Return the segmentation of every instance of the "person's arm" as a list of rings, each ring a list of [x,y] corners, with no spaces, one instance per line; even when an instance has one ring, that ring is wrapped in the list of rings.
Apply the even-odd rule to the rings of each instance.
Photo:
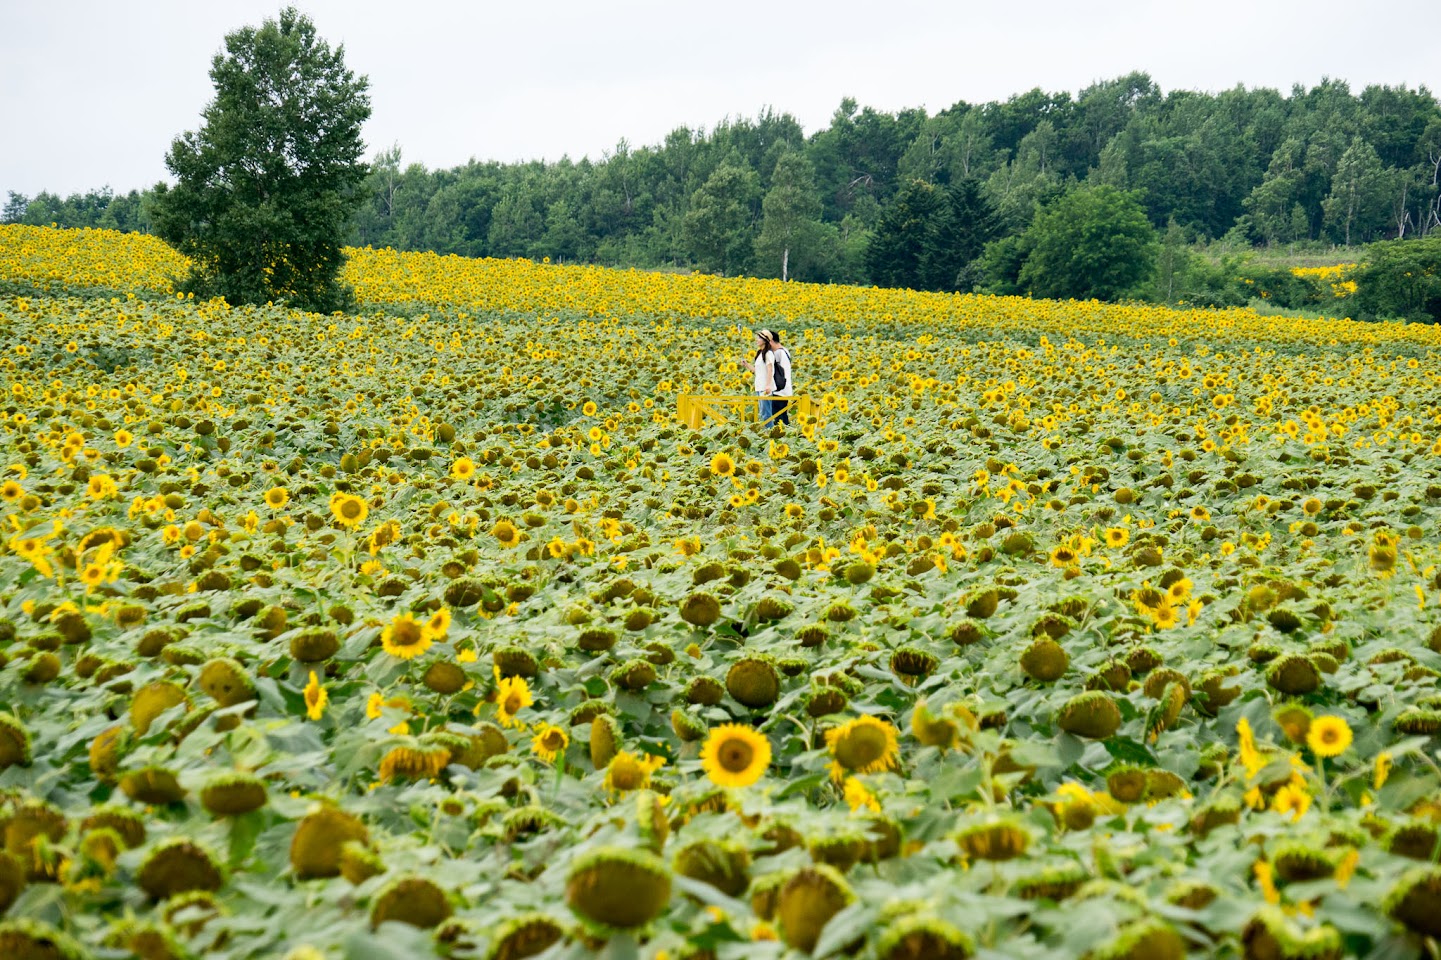
[[[764,377],[763,381],[764,385],[763,393],[768,396],[774,394],[776,388],[775,386],[774,373],[775,355],[773,351],[767,351],[764,357]]]

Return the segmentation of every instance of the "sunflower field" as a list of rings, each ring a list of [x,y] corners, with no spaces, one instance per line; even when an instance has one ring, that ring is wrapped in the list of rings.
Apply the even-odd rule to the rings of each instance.
[[[1433,327],[778,283],[355,249],[345,271],[362,307],[348,316],[193,301],[172,292],[185,263],[157,241],[137,235],[1,226],[0,262],[0,956],[23,958],[718,958],[1308,958],[1437,956],[1441,914],[1441,332]],[[784,428],[678,422],[680,395],[748,392],[742,352],[759,326],[782,330],[817,416]]]

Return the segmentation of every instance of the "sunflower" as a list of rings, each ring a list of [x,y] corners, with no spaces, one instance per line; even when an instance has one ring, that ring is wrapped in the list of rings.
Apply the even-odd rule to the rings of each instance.
[[[454,478],[462,480],[468,480],[476,473],[476,465],[469,457],[461,457],[454,462],[451,467],[450,475]]]
[[[701,750],[702,769],[713,783],[721,787],[746,787],[756,782],[765,772],[771,760],[772,750],[768,737],[748,727],[736,724],[726,724],[712,730]]]
[[[323,714],[326,705],[328,701],[328,694],[317,678],[316,672],[312,670],[309,674],[309,681],[304,689],[304,699],[306,704],[308,720],[319,720]]]
[[[559,755],[563,753],[569,743],[569,735],[563,728],[546,723],[541,723],[531,742],[531,750],[546,763],[553,763]]]
[[[350,494],[336,493],[330,501],[330,508],[337,522],[348,529],[354,529],[364,522],[368,513],[368,504],[362,499]]]
[[[898,747],[897,730],[893,725],[870,716],[862,716],[826,731],[826,743],[833,757],[832,776],[839,784],[847,773],[875,773],[897,768]]]
[[[1317,757],[1328,758],[1338,756],[1350,747],[1353,739],[1352,730],[1344,719],[1338,716],[1328,715],[1314,719],[1306,732],[1306,744]]]
[[[723,477],[729,477],[735,474],[736,466],[734,460],[727,454],[723,452],[715,455],[712,459],[710,465],[710,469],[713,474]]]
[[[87,483],[87,493],[90,498],[98,500],[113,498],[117,492],[117,485],[111,476],[103,474],[99,474],[91,477]]]
[[[1397,560],[1397,553],[1395,541],[1382,532],[1378,532],[1368,551],[1370,568],[1385,577],[1389,577],[1394,571]]]
[[[404,744],[392,748],[382,757],[378,770],[379,779],[385,783],[396,779],[427,780],[439,777],[449,763],[450,753],[446,747],[424,748]]]
[[[598,408],[594,401],[586,401],[582,407],[582,413],[586,416],[595,416]]]
[[[650,754],[638,755],[623,750],[616,753],[607,766],[604,781],[605,790],[610,793],[624,793],[636,790],[649,788],[652,774],[666,762],[664,757]]]
[[[500,520],[492,527],[491,534],[506,549],[517,547],[521,540],[520,533],[514,524],[508,520]]]
[[[410,613],[402,613],[396,617],[384,628],[381,638],[382,646],[386,653],[401,659],[411,659],[424,653],[431,646],[432,638],[424,624],[418,621]]]
[[[1272,798],[1272,809],[1280,814],[1290,813],[1293,820],[1299,820],[1305,815],[1312,801],[1310,794],[1303,787],[1291,782],[1280,788]]]
[[[367,538],[367,550],[372,555],[376,555],[383,548],[397,541],[401,532],[399,524],[394,520],[388,520],[376,527]]]
[[[452,615],[448,607],[441,607],[425,622],[425,630],[433,640],[440,640],[445,638],[451,625]]]
[[[17,481],[11,480],[0,486],[0,500],[7,502],[14,502],[20,499],[25,493],[24,489]]]
[[[279,510],[285,507],[289,501],[289,493],[287,489],[283,487],[274,487],[266,492],[264,496],[264,500],[267,506],[273,510]]]
[[[1105,540],[1108,547],[1117,548],[1125,546],[1129,540],[1129,531],[1123,527],[1113,527],[1107,529],[1104,534]]]
[[[116,445],[123,448],[129,446],[134,440],[133,434],[126,430],[122,429],[115,433],[114,437],[114,441]]]
[[[381,718],[383,709],[388,708],[412,712],[413,706],[409,699],[403,696],[394,697],[387,699],[379,692],[373,692],[367,702],[366,709],[367,718],[376,719]]]
[[[494,699],[497,709],[497,718],[502,725],[520,727],[524,725],[514,718],[518,711],[533,703],[533,698],[526,679],[518,675],[498,680]],[[497,678],[500,671],[497,667]]]
[[[1210,512],[1204,505],[1195,505],[1190,512],[1190,517],[1194,520],[1203,522],[1210,519]]]
[[[1179,618],[1175,607],[1167,600],[1155,609],[1152,614],[1156,626],[1160,629],[1168,629],[1176,626]]]
[[[1281,705],[1273,711],[1272,718],[1282,729],[1288,739],[1297,744],[1304,743],[1313,718],[1311,712],[1302,704],[1292,701]]]
[[[847,777],[844,782],[843,789],[843,797],[853,813],[858,812],[863,809],[877,813],[881,813],[881,807],[874,793],[856,777]]]

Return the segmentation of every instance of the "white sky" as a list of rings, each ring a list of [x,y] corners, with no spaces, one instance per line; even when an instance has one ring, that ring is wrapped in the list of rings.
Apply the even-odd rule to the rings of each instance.
[[[399,141],[406,161],[444,168],[470,160],[599,158],[624,137],[634,146],[659,143],[677,125],[711,128],[725,116],[754,116],[767,105],[796,116],[808,134],[826,125],[843,96],[886,111],[921,105],[933,114],[959,100],[981,103],[1033,88],[1070,91],[1135,70],[1147,70],[1163,90],[1311,86],[1325,76],[1347,80],[1355,93],[1372,82],[1441,88],[1441,58],[1433,53],[1441,17],[1437,0],[1313,1],[1233,0],[1087,3],[1026,0],[987,4],[901,0],[694,3],[683,0],[552,0],[546,3],[343,0],[295,0],[331,44],[344,43],[349,68],[370,78],[373,115],[365,130],[369,152]],[[199,113],[213,93],[207,70],[227,31],[277,15],[282,1],[232,0],[0,0],[0,191],[72,193],[108,184],[120,193],[167,177],[162,159],[176,134],[199,126]]]

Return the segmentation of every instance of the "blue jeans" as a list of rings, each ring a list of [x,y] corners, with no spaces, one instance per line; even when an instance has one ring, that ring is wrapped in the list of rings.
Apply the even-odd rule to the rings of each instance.
[[[788,413],[789,397],[761,397],[759,401],[759,408],[760,418],[763,423],[773,417],[777,418],[772,423],[783,423],[788,425],[790,423]]]

